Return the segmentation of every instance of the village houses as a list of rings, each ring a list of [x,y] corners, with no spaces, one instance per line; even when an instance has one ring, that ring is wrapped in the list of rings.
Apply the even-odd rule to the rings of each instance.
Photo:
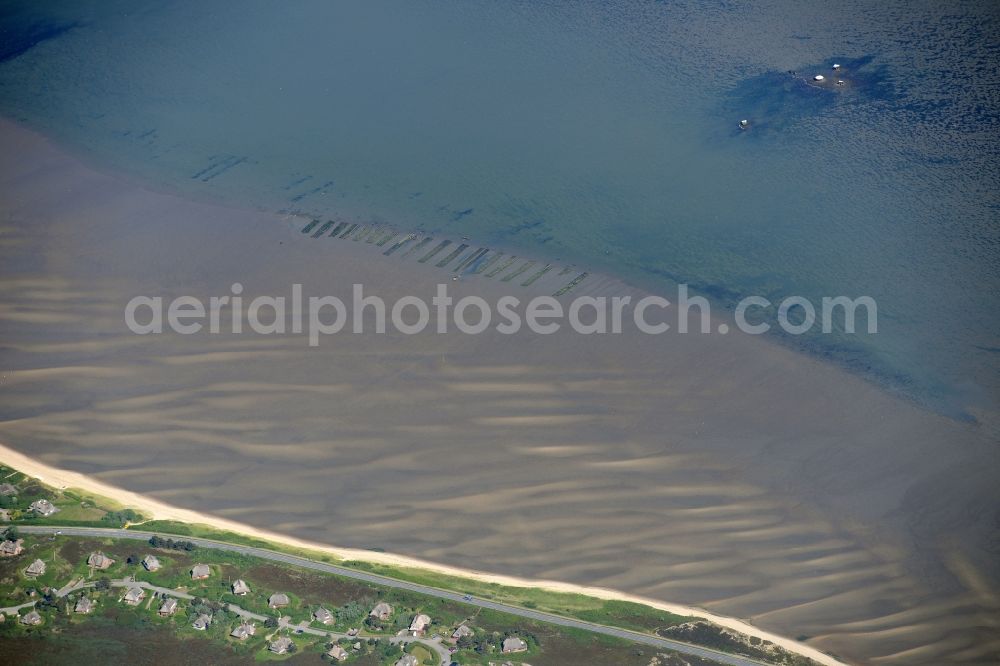
[[[430,625],[431,623],[431,618],[425,614],[417,614],[413,619],[409,627],[409,631],[414,636],[422,636]]]
[[[270,642],[268,646],[269,651],[275,654],[287,654],[291,649],[293,645],[293,641],[289,637],[282,636]]]
[[[33,563],[26,568],[25,572],[28,577],[37,577],[45,574],[46,570],[46,564],[40,559],[36,559]]]
[[[503,641],[502,648],[502,652],[506,654],[511,653],[515,653],[527,651],[528,647],[526,642],[522,639],[518,637],[508,637]]]
[[[89,557],[87,561],[88,566],[98,570],[105,570],[109,568],[114,564],[115,560],[111,559],[100,552],[94,552]]]
[[[48,517],[56,513],[59,509],[52,504],[48,499],[41,499],[33,502],[29,505],[29,510],[30,510],[43,517]]]
[[[172,616],[178,610],[178,602],[176,598],[170,597],[165,599],[158,611],[158,614],[162,617]]]
[[[128,605],[137,606],[145,599],[146,593],[144,589],[138,586],[134,586],[129,588],[125,595],[123,596],[122,601]]]
[[[379,602],[372,610],[369,615],[383,621],[389,619],[393,612],[393,607],[384,602]]]
[[[0,556],[5,557],[11,557],[19,555],[24,551],[23,544],[23,539],[19,539],[15,540],[6,540],[0,543]]]

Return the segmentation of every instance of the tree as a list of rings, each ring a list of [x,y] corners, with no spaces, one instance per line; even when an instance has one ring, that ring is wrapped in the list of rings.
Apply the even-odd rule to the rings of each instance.
[[[263,624],[265,628],[273,629],[278,627],[279,623],[278,619],[274,617],[268,617]]]
[[[131,565],[138,564],[141,560],[137,554],[133,553],[127,557],[127,563]]]
[[[20,533],[17,527],[12,525],[6,528],[4,532],[4,537],[9,540],[16,540],[20,537]]]
[[[95,589],[99,591],[104,591],[110,589],[110,579],[106,578],[101,578],[96,581],[95,585]]]

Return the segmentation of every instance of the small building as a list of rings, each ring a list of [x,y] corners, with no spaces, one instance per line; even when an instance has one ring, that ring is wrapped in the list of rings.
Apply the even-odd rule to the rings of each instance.
[[[191,571],[191,576],[193,580],[200,580],[207,579],[211,574],[211,570],[208,564],[196,564]]]
[[[244,640],[256,634],[256,628],[253,623],[243,622],[237,626],[230,632],[230,636],[239,640]]]
[[[158,611],[158,614],[162,617],[172,616],[178,610],[178,602],[176,598],[170,597],[165,599]]]
[[[211,623],[211,617],[205,614],[201,614],[192,624],[192,627],[196,630],[201,631],[205,631]]]
[[[20,618],[20,623],[26,625],[31,626],[35,626],[41,624],[43,620],[40,614],[36,610],[32,610]]]
[[[452,633],[451,638],[455,641],[457,641],[463,637],[470,637],[474,635],[474,632],[472,628],[464,624],[458,626],[456,630]]]
[[[123,596],[122,601],[128,605],[137,606],[144,600],[146,593],[144,589],[137,586],[129,588],[125,595]]]
[[[86,597],[80,597],[75,605],[74,610],[75,613],[84,614],[89,614],[93,609],[93,601]]]
[[[395,666],[420,666],[420,661],[414,655],[409,654],[405,655],[395,663]]]
[[[6,540],[0,543],[0,556],[5,557],[11,557],[19,555],[24,551],[23,544],[23,539],[19,539],[15,540]]]
[[[290,599],[285,593],[275,593],[270,596],[268,600],[268,606],[273,609],[276,609],[286,607],[290,604]]]
[[[380,620],[387,620],[393,614],[393,607],[384,602],[379,602],[372,610],[369,615]]]
[[[316,621],[326,625],[334,624],[335,618],[332,612],[325,608],[321,608],[316,610],[313,615]]]
[[[431,618],[425,614],[417,614],[413,619],[409,627],[409,631],[415,636],[422,636],[431,623]]]
[[[343,661],[347,659],[349,655],[348,652],[338,645],[333,645],[326,653],[330,658],[339,661]]]
[[[12,496],[17,494],[17,487],[9,483],[0,484],[0,496]]]
[[[46,570],[46,564],[41,559],[37,559],[27,567],[25,571],[26,575],[30,577],[37,577],[45,574]]]
[[[41,499],[33,502],[29,505],[29,509],[34,512],[43,517],[48,517],[58,512],[58,508],[53,505],[48,499]]]
[[[502,652],[506,654],[512,653],[525,652],[528,648],[527,643],[522,639],[518,637],[508,637],[503,641],[502,648]]]
[[[94,552],[88,557],[87,564],[94,569],[105,570],[109,568],[114,564],[115,560],[111,559],[100,552]]]
[[[142,565],[147,571],[152,572],[158,571],[162,566],[160,562],[156,556],[151,554],[146,555],[142,561]]]
[[[293,641],[289,637],[282,636],[268,643],[268,650],[275,654],[287,654],[291,649],[293,645]]]
[[[232,590],[233,594],[240,596],[244,596],[248,594],[251,590],[248,584],[242,579],[237,579],[232,585]]]

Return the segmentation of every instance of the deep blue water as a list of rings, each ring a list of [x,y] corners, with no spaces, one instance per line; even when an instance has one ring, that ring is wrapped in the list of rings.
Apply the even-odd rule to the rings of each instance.
[[[187,194],[271,209],[375,219],[407,227],[461,234],[618,273],[655,289],[683,280],[726,305],[744,295],[873,296],[879,302],[880,332],[874,336],[807,336],[790,342],[856,370],[896,391],[955,415],[996,403],[1000,373],[1000,218],[998,212],[1000,22],[996,3],[870,3],[581,1],[379,0],[332,2],[147,2],[5,2],[0,10],[0,110],[93,155],[94,159]],[[830,76],[832,63],[841,62],[845,87],[809,85],[814,72]],[[752,122],[746,133],[735,126],[742,117]]]

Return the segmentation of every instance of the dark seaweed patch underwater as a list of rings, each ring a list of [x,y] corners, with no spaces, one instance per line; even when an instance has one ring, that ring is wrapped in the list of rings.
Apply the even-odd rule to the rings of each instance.
[[[875,64],[875,56],[869,55],[857,59],[832,58],[823,62],[784,72],[770,71],[744,80],[723,98],[719,116],[732,120],[732,135],[761,136],[791,128],[803,120],[819,116],[839,104],[896,103],[900,98],[890,78],[887,65]],[[743,131],[737,124],[744,119],[749,120],[749,127]],[[819,83],[813,80],[814,75],[822,75],[825,79]],[[839,69],[833,70],[834,64],[840,64]]]

